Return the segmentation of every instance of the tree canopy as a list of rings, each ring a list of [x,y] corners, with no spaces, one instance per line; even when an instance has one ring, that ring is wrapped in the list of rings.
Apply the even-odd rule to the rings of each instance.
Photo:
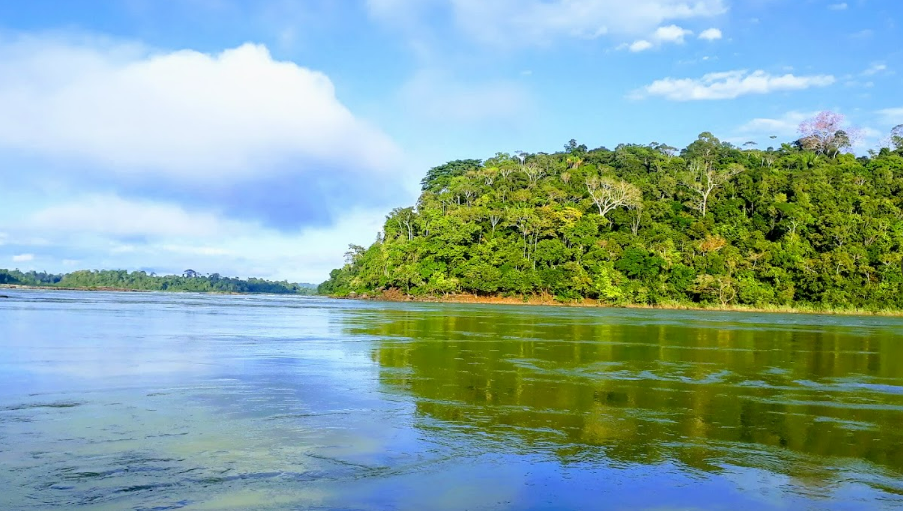
[[[106,270],[97,271],[83,270],[65,274],[51,274],[44,272],[10,270],[0,269],[0,284],[85,289],[99,288],[156,291],[183,291],[206,292],[290,294],[314,294],[316,290],[312,284],[298,284],[285,281],[278,282],[255,278],[243,279],[222,276],[216,273],[205,276],[191,269],[183,271],[183,275],[154,275],[144,271]]]
[[[572,140],[556,154],[499,153],[484,161],[460,160],[429,170],[416,206],[392,210],[377,241],[368,248],[357,247],[345,266],[333,271],[319,291],[327,294],[372,293],[393,288],[413,295],[459,293],[515,295],[550,294],[563,299],[590,299],[609,304],[692,304],[765,306],[806,306],[814,308],[903,309],[903,147],[863,157],[842,153],[836,130],[817,149],[800,142],[759,150],[749,143],[741,149],[706,132],[682,151],[660,143],[588,150]]]

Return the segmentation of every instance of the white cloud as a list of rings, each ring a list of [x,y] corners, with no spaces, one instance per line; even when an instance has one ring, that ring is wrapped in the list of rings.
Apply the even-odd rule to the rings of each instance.
[[[15,262],[30,262],[34,260],[34,254],[18,254],[20,255],[15,255],[12,257],[12,261]]]
[[[722,38],[722,33],[720,29],[716,28],[710,28],[701,32],[698,37],[700,39],[710,41],[718,40]]]
[[[889,108],[878,110],[877,113],[879,116],[880,120],[883,124],[892,125],[903,124],[903,106],[898,108]]]
[[[873,63],[872,65],[861,73],[864,76],[870,76],[885,72],[888,68],[886,64],[882,63]]]
[[[685,36],[692,34],[692,31],[683,28],[672,24],[673,25],[658,27],[654,33],[653,38],[658,41],[664,43],[668,42],[672,43],[683,44]]]
[[[692,34],[693,32],[673,24],[673,25],[658,27],[650,37],[652,41],[641,39],[636,41],[629,45],[623,44],[617,48],[619,49],[627,48],[632,52],[641,52],[666,43],[683,44],[685,37]]]
[[[378,18],[395,22],[399,25],[411,25],[411,17],[420,15],[427,9],[450,9],[455,23],[473,38],[482,42],[504,46],[517,45],[542,45],[564,37],[594,38],[605,34],[647,37],[665,22],[713,17],[725,13],[727,9],[725,0],[634,0],[627,2],[620,0],[404,0],[368,0],[369,11]]]
[[[470,122],[511,118],[521,115],[532,102],[530,95],[522,85],[516,82],[500,81],[485,83],[464,83],[441,71],[428,69],[419,71],[400,88],[399,98],[413,114],[430,120]]]
[[[653,44],[648,41],[644,40],[639,40],[629,45],[629,50],[633,52],[639,52],[644,51],[653,47]]]
[[[815,116],[818,112],[808,112],[790,111],[777,118],[755,118],[736,129],[739,133],[768,136],[775,135],[786,137],[796,135],[800,123]]]
[[[1,246],[5,245],[8,239],[8,234],[4,232],[0,232],[0,246]]]
[[[823,87],[835,83],[835,77],[828,75],[796,76],[792,74],[777,76],[758,70],[751,73],[745,70],[731,71],[707,74],[700,78],[693,79],[689,78],[680,79],[670,78],[660,79],[632,93],[630,97],[637,99],[653,96],[660,96],[670,100],[681,101],[731,99],[750,94],[764,94],[781,91],[801,90],[813,87]]]
[[[177,205],[152,202],[127,200],[116,196],[92,196],[68,203],[55,205],[37,212],[24,222],[28,227],[35,230],[69,233],[87,233],[118,237],[180,237],[203,238],[231,233],[235,234],[255,228],[244,223],[223,220],[208,212],[190,212]]]
[[[833,3],[835,4],[830,4],[828,7],[829,10],[836,10],[834,11],[846,10],[848,6],[847,3]]]
[[[234,218],[250,218],[281,229],[293,229],[332,222],[351,202],[364,207],[387,206],[397,201],[389,195],[410,178],[403,166],[401,151],[383,132],[356,116],[338,100],[329,77],[291,62],[275,60],[264,46],[251,44],[210,54],[189,50],[160,52],[123,42],[43,36],[0,42],[0,157],[13,153],[36,161],[34,173],[21,176],[35,188],[57,182],[60,186],[112,190],[121,196],[151,196],[221,211]],[[342,192],[345,203],[332,199]]]
[[[324,161],[344,154],[365,167],[378,168],[397,156],[390,139],[357,118],[336,99],[333,85],[325,75],[288,62],[275,61],[264,46],[248,44],[213,55],[187,50],[159,54],[126,46],[77,45],[45,40],[25,40],[0,46],[0,112],[0,146],[67,158],[78,158],[118,173],[147,173],[176,177],[182,181],[239,178],[249,179],[276,169],[275,163],[300,157]]]

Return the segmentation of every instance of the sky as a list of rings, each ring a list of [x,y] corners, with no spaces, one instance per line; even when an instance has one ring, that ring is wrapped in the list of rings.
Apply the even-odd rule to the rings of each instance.
[[[342,263],[348,244],[370,245],[391,208],[414,204],[424,171],[451,159],[488,158],[498,152],[560,150],[569,139],[594,147],[657,142],[683,148],[705,130],[737,146],[751,140],[763,147],[796,140],[798,123],[825,109],[841,113],[863,135],[854,152],[878,148],[893,126],[903,123],[903,2],[893,0],[287,0],[32,0],[0,3],[0,268],[60,272],[82,269],[127,269],[173,274],[189,268],[204,273],[317,283]]]

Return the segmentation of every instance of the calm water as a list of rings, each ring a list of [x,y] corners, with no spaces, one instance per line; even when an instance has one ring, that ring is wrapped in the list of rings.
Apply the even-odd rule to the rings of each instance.
[[[0,509],[314,509],[727,509],[903,509],[903,320],[887,318],[370,303],[309,298],[9,291],[10,299],[0,299]]]

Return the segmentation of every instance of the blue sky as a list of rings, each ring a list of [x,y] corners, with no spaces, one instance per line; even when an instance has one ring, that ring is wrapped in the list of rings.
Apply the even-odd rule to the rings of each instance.
[[[425,169],[454,158],[485,158],[499,151],[555,151],[572,137],[591,147],[658,141],[682,148],[704,130],[739,145],[751,139],[763,146],[793,140],[799,122],[826,108],[842,113],[864,135],[855,152],[877,148],[893,126],[903,123],[903,4],[894,0],[463,0],[36,0],[0,3],[0,267],[54,271],[106,268],[178,273],[189,267],[201,272],[318,282],[340,263],[348,243],[369,245],[391,207],[413,204]]]

